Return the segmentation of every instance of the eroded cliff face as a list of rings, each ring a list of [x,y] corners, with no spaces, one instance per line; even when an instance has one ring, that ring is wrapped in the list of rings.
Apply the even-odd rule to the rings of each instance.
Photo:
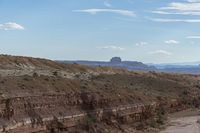
[[[73,97],[66,95],[50,95],[48,96],[41,96],[18,98],[9,99],[2,101],[1,107],[1,132],[34,132],[55,130],[66,131],[70,128],[84,124],[86,119],[94,119],[99,122],[105,123],[116,124],[116,123],[120,124],[127,124],[130,122],[134,122],[144,120],[154,116],[156,111],[159,109],[160,104],[155,102],[149,103],[122,104],[119,102],[119,106],[111,106],[113,105],[107,106],[111,103],[106,103],[106,101],[101,102],[106,104],[105,105],[101,104],[102,107],[98,107],[97,101],[89,101],[85,99],[82,99],[78,96]],[[169,110],[178,109],[179,111],[183,107],[182,103],[178,103],[177,101],[171,101],[169,104],[165,104],[164,107]],[[103,99],[99,99],[100,102]]]
[[[0,132],[13,132],[17,133],[38,132],[101,132],[101,131],[110,132],[123,131],[119,125],[130,125],[138,122],[141,123],[147,119],[159,120],[159,117],[164,113],[178,111],[193,106],[198,107],[200,104],[200,77],[196,75],[183,75],[147,72],[130,72],[123,70],[108,68],[89,68],[77,65],[73,65],[74,68],[65,65],[57,64],[51,61],[32,59],[21,59],[18,57],[13,67],[13,58],[9,59],[9,69],[2,67],[0,71]],[[23,63],[30,67],[21,67]]]
[[[172,96],[167,96],[170,94],[156,94],[163,92],[156,90],[161,86],[155,87],[153,90],[149,84],[154,84],[154,79],[144,87],[139,89],[137,88],[140,82],[143,86],[147,79],[139,81],[141,75],[104,75],[92,76],[92,78],[86,80],[74,79],[69,79],[60,77],[38,76],[26,76],[9,77],[1,77],[0,80],[1,84],[0,115],[0,132],[20,132],[18,133],[27,132],[46,132],[67,131],[74,127],[84,125],[87,121],[103,123],[112,124],[110,125],[123,123],[124,124],[142,120],[155,116],[155,112],[159,111],[160,106],[169,112],[176,111],[187,108],[188,103],[193,104],[196,98],[197,102],[199,98],[197,91],[198,89],[192,89],[194,94],[189,92],[185,95],[184,85],[177,83],[175,83],[169,80],[164,82],[170,83],[177,89],[183,89],[180,93],[173,94]],[[177,96],[182,95],[182,91],[185,98],[187,98],[187,103],[185,103],[184,99]],[[150,87],[149,93],[145,89],[145,87]],[[168,85],[163,87],[163,89],[168,89]],[[178,92],[175,89],[174,92],[168,92],[171,93]],[[127,85],[133,86],[131,88]],[[119,77],[120,81],[117,81]],[[137,83],[133,82],[137,81]]]

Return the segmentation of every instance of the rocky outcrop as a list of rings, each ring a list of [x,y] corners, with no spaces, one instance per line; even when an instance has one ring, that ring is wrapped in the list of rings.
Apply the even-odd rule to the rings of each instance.
[[[122,61],[120,57],[113,57],[110,61],[110,63],[121,63]]]
[[[10,99],[1,99],[0,113],[1,111],[0,120],[1,124],[0,131],[3,132],[13,132],[17,133],[28,132],[30,131],[35,132],[53,130],[67,130],[67,129],[75,126],[79,126],[80,124],[85,122],[84,120],[89,116],[93,117],[100,122],[110,122],[127,123],[137,121],[141,121],[149,118],[154,116],[156,111],[158,111],[160,106],[163,106],[168,112],[172,112],[185,109],[185,105],[180,101],[175,99],[173,100],[160,103],[155,102],[151,103],[141,103],[122,105],[110,107],[103,107],[99,108],[97,104],[101,102],[101,100],[89,94],[83,93],[85,94],[76,95],[76,94],[72,97],[68,95],[53,95],[25,97],[17,97]]]

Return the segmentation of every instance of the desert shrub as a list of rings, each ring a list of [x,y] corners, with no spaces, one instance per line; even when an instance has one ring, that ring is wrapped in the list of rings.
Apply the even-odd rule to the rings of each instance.
[[[153,108],[150,106],[145,106],[145,108],[142,113],[142,116],[144,120],[148,119],[154,116]]]
[[[197,121],[198,124],[200,124],[200,117]]]
[[[34,72],[33,75],[34,79],[36,77],[38,77],[38,73]]]
[[[91,127],[95,124],[97,120],[96,119],[94,116],[88,115],[85,119],[85,125],[84,125],[87,131],[88,130],[89,131]]]
[[[54,76],[58,76],[58,72],[56,71],[54,71],[53,74]]]
[[[156,121],[159,125],[163,125],[165,120],[166,120],[166,112],[164,106],[160,105],[157,110],[157,115],[156,113],[157,117]]]
[[[47,132],[52,133],[58,133],[59,131],[59,133],[64,130],[65,130],[64,125],[60,122],[58,120],[55,116],[54,118],[47,126]]]
[[[136,129],[139,130],[143,130],[147,128],[146,124],[147,125],[145,122],[140,122],[136,125]]]
[[[80,74],[76,74],[75,76],[76,78],[80,78]]]
[[[29,81],[30,79],[29,80],[28,76],[26,76],[22,79],[25,81]]]
[[[150,127],[157,128],[159,124],[158,123],[156,119],[154,118],[150,119],[147,121],[147,122]]]
[[[3,81],[0,81],[1,84],[4,84],[6,82],[2,80]]]
[[[199,108],[200,106],[200,98],[195,98],[184,96],[182,96],[181,99],[181,103],[187,106],[192,107]]]
[[[88,117],[87,115],[86,122],[89,126],[90,125],[94,124],[96,122],[96,118],[93,116],[89,115]]]
[[[162,105],[161,104],[158,108],[157,112],[158,116],[160,114],[161,115],[165,115],[166,113],[165,107]]]
[[[187,96],[189,93],[187,90],[185,90],[181,93],[183,93],[183,95]]]
[[[162,100],[162,97],[160,96],[155,97],[160,101]]]
[[[199,108],[200,106],[200,99],[194,98],[192,101],[192,103],[195,108]]]
[[[191,105],[191,103],[189,99],[185,96],[181,96],[181,102],[186,105]]]
[[[164,115],[159,114],[157,117],[157,118],[156,122],[161,125],[163,125],[165,120],[166,119]]]
[[[45,81],[49,81],[49,78],[47,77],[44,78]]]

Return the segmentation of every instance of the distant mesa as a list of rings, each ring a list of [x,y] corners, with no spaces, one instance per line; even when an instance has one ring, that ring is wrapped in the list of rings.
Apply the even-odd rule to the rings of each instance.
[[[113,63],[121,63],[122,61],[120,57],[114,57],[112,58],[111,58],[110,62]]]

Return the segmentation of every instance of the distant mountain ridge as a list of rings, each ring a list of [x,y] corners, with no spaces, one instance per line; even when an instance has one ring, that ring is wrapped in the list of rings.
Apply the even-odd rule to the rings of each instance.
[[[187,62],[173,63],[165,63],[157,64],[151,63],[147,64],[150,65],[155,66],[155,67],[160,69],[167,68],[188,68],[199,67],[200,65],[200,61],[197,61],[193,62]]]
[[[164,72],[171,73],[181,73],[196,74],[200,74],[200,68],[199,64],[200,62],[196,62],[180,63],[174,63],[156,64],[145,64],[141,62],[135,61],[121,61],[123,60],[119,57],[114,57],[109,61],[86,61],[82,60],[74,61],[57,61],[59,62],[67,64],[78,64],[90,66],[99,67],[103,66],[110,67],[121,68],[129,70],[131,70],[152,71]]]
[[[68,64],[78,64],[92,66],[102,66],[113,67],[122,68],[130,70],[141,70],[146,71],[155,70],[157,69],[153,66],[150,66],[145,64],[141,62],[135,61],[121,61],[123,60],[119,57],[112,57],[110,61],[106,62],[107,61],[58,61],[60,62]]]
[[[177,73],[183,73],[196,74],[200,74],[200,62],[186,62],[184,63],[173,63],[157,64],[150,64],[154,66],[155,66],[158,70],[162,72]]]

